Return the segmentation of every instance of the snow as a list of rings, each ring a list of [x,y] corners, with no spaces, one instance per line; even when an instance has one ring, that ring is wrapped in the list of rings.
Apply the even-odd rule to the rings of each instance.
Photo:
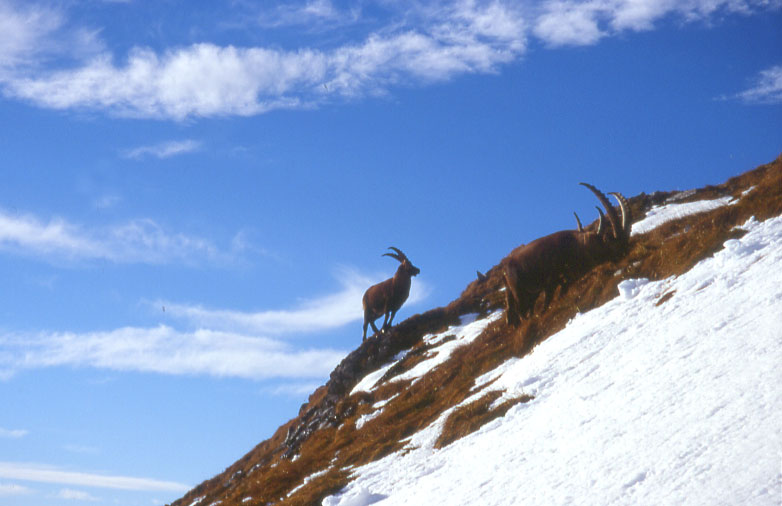
[[[207,496],[202,496],[197,498],[188,506],[195,506],[202,502],[205,498]]]
[[[752,219],[743,226],[748,232],[744,237],[727,241],[724,248],[683,275],[658,281],[630,280],[621,283],[619,297],[596,309],[576,316],[564,329],[537,346],[529,356],[509,360],[475,381],[479,390],[466,403],[492,391],[501,391],[504,399],[526,393],[536,396],[531,402],[518,404],[474,433],[438,450],[432,447],[449,412],[411,438],[404,450],[353,470],[354,479],[343,491],[322,501],[324,506],[423,504],[541,505],[708,504],[780,505],[782,497],[782,387],[782,216],[760,223]]]
[[[632,227],[631,235],[635,235],[647,233],[666,222],[682,218],[690,215],[709,211],[727,205],[735,204],[736,202],[732,197],[728,196],[717,199],[675,204],[667,204],[663,206],[656,206],[650,209],[643,220],[634,223]]]
[[[475,320],[475,315],[468,315],[462,318],[462,325],[452,326],[442,333],[424,336],[423,341],[429,345],[437,345],[428,351],[429,358],[417,364],[409,370],[392,378],[391,381],[417,380],[436,367],[447,361],[456,349],[470,343],[480,335],[488,325],[502,316],[502,312],[496,312],[480,320]],[[453,339],[445,339],[453,336]]]
[[[369,413],[363,415],[358,418],[356,422],[356,429],[360,429],[369,421],[377,417],[382,412],[382,408],[392,400],[396,398],[399,394],[393,394],[390,398],[376,402],[372,407],[373,411]]]
[[[460,325],[449,327],[446,331],[436,334],[428,334],[422,338],[426,345],[433,346],[428,351],[428,358],[415,366],[411,369],[390,379],[390,381],[396,381],[411,380],[415,381],[437,366],[447,361],[454,350],[471,342],[481,334],[487,326],[502,315],[499,311],[480,320],[476,320],[477,315],[473,314],[465,315],[461,317]],[[351,391],[351,395],[363,391],[370,391],[385,374],[389,370],[406,356],[406,351],[397,355],[392,362],[365,376]]]
[[[323,470],[315,472],[308,476],[303,479],[301,483],[292,489],[287,493],[286,497],[289,497],[305,486],[313,480],[328,473],[332,467],[330,467]]]

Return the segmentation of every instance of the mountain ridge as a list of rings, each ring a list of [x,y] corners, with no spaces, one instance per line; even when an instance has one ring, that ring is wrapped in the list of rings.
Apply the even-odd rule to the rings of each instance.
[[[496,265],[485,276],[470,283],[459,297],[446,306],[412,316],[384,334],[367,339],[335,368],[326,384],[315,391],[294,418],[219,475],[200,484],[176,502],[175,506],[197,504],[319,504],[325,497],[343,488],[350,481],[351,469],[404,449],[406,441],[449,409],[474,394],[475,380],[511,357],[524,357],[539,343],[563,328],[576,315],[593,309],[616,297],[622,281],[640,278],[656,280],[685,273],[699,261],[719,251],[728,240],[744,235],[737,227],[753,216],[760,221],[782,214],[782,157],[720,184],[686,192],[658,192],[638,195],[628,200],[637,222],[656,206],[730,198],[732,203],[663,223],[631,239],[628,253],[619,261],[601,263],[579,280],[564,297],[557,295],[548,310],[513,328],[500,319],[492,319],[472,342],[454,348],[446,361],[417,380],[387,381],[425,361],[433,345],[423,338],[460,325],[467,314],[481,320],[503,308],[501,275]],[[496,403],[500,396],[494,393],[451,413],[435,446],[441,449],[504,414],[516,404],[529,401],[529,396],[519,396]],[[352,390],[368,374],[396,359],[395,363],[376,383],[381,385],[369,392]],[[371,406],[383,403],[383,411],[368,423],[357,422],[375,411]],[[656,302],[661,305],[673,296],[665,294]],[[453,338],[444,334],[441,341]]]

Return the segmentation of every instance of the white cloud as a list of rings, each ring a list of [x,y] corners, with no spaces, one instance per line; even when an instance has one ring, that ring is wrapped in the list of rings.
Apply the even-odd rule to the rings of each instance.
[[[326,377],[348,352],[323,347],[303,349],[281,340],[258,336],[296,333],[305,334],[338,327],[363,319],[361,299],[365,290],[380,278],[364,276],[344,268],[339,274],[342,287],[338,292],[305,301],[293,309],[269,310],[250,313],[163,303],[166,314],[184,320],[194,326],[195,330],[183,331],[164,325],[153,327],[125,327],[112,330],[80,333],[66,332],[45,332],[18,334],[0,333],[0,377],[9,378],[19,371],[55,367],[86,367],[116,371],[132,371],[176,375],[209,375],[219,377],[236,377],[258,380],[273,378],[301,379]],[[427,285],[414,281],[408,306],[422,300],[429,292]],[[356,339],[360,334],[360,325],[355,326]]]
[[[100,259],[123,263],[142,263],[161,264],[175,262],[196,263],[200,261],[230,261],[231,255],[218,249],[214,244],[204,239],[168,232],[151,219],[138,219],[123,224],[91,230],[59,218],[44,221],[32,215],[17,215],[0,210],[0,250],[47,257],[57,261],[91,260]]]
[[[594,2],[581,3],[557,1],[548,3],[542,14],[537,18],[534,30],[534,34],[540,39],[553,46],[566,45],[582,45],[593,44],[607,34],[599,27],[600,6]]]
[[[298,397],[311,394],[322,384],[311,382],[305,383],[286,383],[272,387],[264,388],[262,392],[277,396],[291,396]]]
[[[0,427],[0,438],[5,438],[16,439],[21,438],[27,435],[30,431],[19,429],[10,430]]]
[[[57,11],[40,6],[30,5],[20,8],[4,0],[0,0],[0,70],[6,67],[28,63],[35,56],[41,51],[41,46],[63,23],[62,15]]]
[[[760,104],[782,104],[782,65],[777,65],[765,70],[761,71],[752,86],[748,89],[736,95],[735,97],[747,103]]]
[[[115,194],[105,194],[92,200],[92,205],[97,209],[108,209],[113,207],[123,199],[120,196]]]
[[[65,450],[72,453],[83,454],[97,454],[101,452],[97,447],[82,445],[71,444],[67,444],[63,446],[64,451]]]
[[[342,288],[335,293],[306,300],[293,309],[267,310],[253,312],[213,309],[196,306],[156,301],[155,306],[165,306],[166,314],[192,323],[200,327],[265,334],[308,333],[340,327],[349,323],[363,320],[362,297],[367,288],[382,280],[382,276],[371,276],[363,275],[351,269],[343,269],[336,273]],[[425,298],[429,292],[428,286],[414,278],[409,299],[405,302],[407,306],[415,304]]]
[[[94,502],[100,501],[100,499],[84,491],[69,489],[66,488],[59,491],[56,497],[61,499]]]
[[[355,21],[359,11],[355,9],[348,12],[343,12],[336,8],[330,0],[311,0],[302,4],[285,3],[270,10],[264,10],[257,18],[258,25],[264,28],[274,28],[301,25],[306,25],[310,27],[319,23],[340,24]]]
[[[31,3],[0,0],[0,78],[11,69],[18,67],[34,68],[48,62],[55,57],[66,59],[79,59],[105,51],[104,43],[99,39],[99,30],[89,29],[81,27],[71,28],[67,27],[67,17],[63,11],[54,7]]]
[[[0,462],[0,478],[47,483],[51,483],[78,486],[83,486],[124,490],[182,492],[187,491],[190,487],[181,483],[145,478],[128,477],[69,471],[42,465],[19,462]]]
[[[124,151],[122,155],[126,158],[138,160],[148,157],[152,157],[164,159],[176,156],[195,152],[201,148],[201,142],[190,139],[178,141],[170,141],[158,144],[138,147]]]
[[[344,351],[328,349],[313,349],[297,350],[282,342],[266,338],[202,329],[190,332],[183,332],[164,325],[150,328],[126,327],[113,330],[83,333],[57,332],[30,334],[0,334],[0,369],[9,375],[22,370],[56,367],[88,367],[118,371],[133,371],[177,375],[210,375],[218,377],[240,377],[249,379],[284,378],[310,378],[326,376],[345,355]]]
[[[720,15],[780,8],[780,0],[548,0],[543,2],[494,0],[462,0],[427,3],[414,2],[382,3],[387,16],[382,27],[356,19],[360,11],[342,12],[330,0],[313,0],[296,5],[279,7],[262,15],[259,22],[270,26],[295,25],[305,29],[314,22],[327,20],[336,31],[342,22],[353,22],[355,31],[365,33],[342,45],[298,48],[221,46],[208,42],[159,51],[136,46],[124,57],[105,51],[81,51],[90,57],[75,65],[32,69],[13,66],[0,76],[0,87],[6,95],[48,108],[100,110],[118,116],[183,120],[191,117],[251,116],[282,108],[312,108],[331,101],[386,94],[394,86],[423,85],[468,74],[497,72],[502,66],[519,60],[526,50],[528,37],[535,37],[550,46],[587,45],[624,32],[650,30],[663,19],[674,18],[683,22],[708,21]],[[24,31],[19,19],[30,12],[1,1],[18,36],[0,36],[0,55],[4,52],[12,63],[46,40],[63,38],[58,28],[64,22],[53,14],[42,14]],[[144,150],[138,154],[155,156],[156,151]],[[85,47],[99,47],[98,43],[87,41]]]
[[[676,16],[686,22],[691,22],[707,20],[719,13],[730,13],[751,14],[755,9],[778,8],[781,3],[777,0],[603,0],[549,0],[529,10],[534,19],[533,34],[544,42],[552,46],[573,45],[591,45],[605,37],[617,34],[627,30],[634,31],[644,31],[653,29],[656,23],[668,16]]]
[[[327,50],[311,49],[287,50],[258,47],[242,48],[203,43],[158,53],[146,48],[134,48],[125,61],[118,64],[110,54],[104,53],[75,68],[36,73],[22,72],[3,80],[6,95],[30,101],[40,106],[58,109],[82,108],[104,110],[121,116],[183,119],[195,116],[253,115],[280,108],[312,107],[334,96],[352,97],[385,92],[388,86],[408,82],[442,80],[464,73],[491,72],[500,64],[510,62],[524,49],[524,38],[521,20],[517,12],[498,2],[485,3],[463,2],[439,13],[450,18],[430,20],[428,25],[372,33],[362,42]],[[330,3],[310,3],[311,12],[324,14]]]
[[[12,484],[0,483],[0,497],[9,496],[13,496],[24,495],[32,493],[32,490],[26,487],[16,484]]]

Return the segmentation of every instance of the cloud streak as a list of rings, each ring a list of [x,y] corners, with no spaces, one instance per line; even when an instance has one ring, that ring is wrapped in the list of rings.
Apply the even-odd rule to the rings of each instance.
[[[10,484],[0,483],[0,497],[7,496],[15,496],[31,494],[32,490],[26,487],[20,485],[14,484]]]
[[[62,332],[0,335],[0,371],[7,377],[24,370],[54,367],[88,367],[125,372],[129,371],[175,375],[208,375],[218,377],[238,377],[257,380],[272,378],[321,378],[326,376],[346,354],[345,350],[313,349],[297,350],[283,342],[266,338],[204,329],[188,332],[179,331],[168,326],[161,325],[156,327],[126,327],[108,331],[80,333]]]
[[[46,483],[62,484],[66,485],[138,491],[183,492],[189,490],[189,486],[179,483],[146,478],[140,478],[68,471],[41,465],[19,462],[0,462],[0,478]]]
[[[231,260],[232,254],[221,250],[208,240],[177,233],[170,233],[151,219],[139,219],[114,226],[90,230],[60,218],[53,218],[46,221],[32,215],[17,215],[0,210],[0,249],[17,254],[38,256],[58,261],[106,260],[119,263],[136,263],[163,264],[175,262],[194,264],[205,261],[227,262]]]
[[[21,438],[27,435],[30,431],[18,429],[11,430],[0,427],[0,438],[4,438],[17,439]]]
[[[165,306],[166,314],[200,327],[270,335],[297,333],[308,333],[337,328],[352,322],[363,320],[362,299],[364,291],[373,284],[381,280],[382,276],[367,276],[350,269],[344,269],[337,273],[341,287],[337,292],[308,300],[291,309],[269,310],[250,312],[206,308],[198,305],[190,305],[165,302],[155,302],[156,307]],[[407,305],[411,305],[423,300],[430,290],[425,284],[414,279]]]
[[[180,141],[171,141],[149,146],[143,146],[127,150],[122,153],[122,156],[129,159],[140,160],[148,157],[152,157],[160,159],[165,159],[198,151],[201,147],[201,142],[194,140],[188,139]]]
[[[295,5],[287,4],[279,5],[272,9],[265,9],[257,19],[257,24],[265,29],[302,25],[312,26],[320,23],[335,24],[343,24],[357,20],[358,10],[353,10],[348,13],[343,12],[336,8],[330,0],[311,0],[302,5]]]
[[[777,65],[761,71],[750,88],[736,95],[735,97],[747,103],[756,104],[782,104],[782,65]]]
[[[167,325],[151,327],[124,327],[112,330],[79,333],[69,332],[0,333],[0,377],[8,379],[21,371],[55,367],[93,368],[124,372],[128,371],[174,375],[203,375],[261,380],[276,378],[290,380],[319,380],[327,376],[346,355],[347,351],[328,348],[303,348],[279,339],[259,336],[264,335],[305,334],[336,328],[363,318],[361,300],[365,288],[377,280],[344,268],[339,273],[341,288],[334,293],[310,299],[292,309],[262,311],[251,313],[227,310],[211,310],[196,306],[165,304],[166,314],[187,322],[195,330],[179,330]],[[427,296],[428,286],[414,282],[408,304],[414,304]],[[24,434],[14,431],[6,431],[8,436]]]

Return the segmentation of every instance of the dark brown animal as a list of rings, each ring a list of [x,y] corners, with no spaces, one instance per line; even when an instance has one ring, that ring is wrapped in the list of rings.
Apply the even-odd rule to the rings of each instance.
[[[604,261],[618,257],[626,251],[632,222],[629,206],[625,197],[618,193],[612,193],[619,203],[622,215],[621,222],[614,208],[603,193],[590,184],[580,183],[594,193],[605,209],[610,226],[610,231],[605,225],[604,215],[598,207],[600,218],[597,229],[583,229],[577,216],[578,230],[566,230],[553,233],[516,248],[501,262],[506,289],[506,321],[512,325],[517,325],[522,317],[527,318],[532,313],[539,294],[544,291],[543,311],[547,309],[557,287],[561,287],[560,294],[564,295],[571,284],[594,266]]]
[[[401,263],[393,277],[372,286],[365,293],[362,300],[364,312],[363,335],[362,340],[366,339],[367,328],[370,324],[376,335],[379,331],[374,322],[379,316],[384,315],[384,322],[381,328],[384,333],[390,327],[394,316],[408,298],[411,285],[411,277],[420,274],[420,269],[413,265],[402,251],[394,247],[388,247],[397,253],[385,253],[381,256],[388,256],[394,258]]]

